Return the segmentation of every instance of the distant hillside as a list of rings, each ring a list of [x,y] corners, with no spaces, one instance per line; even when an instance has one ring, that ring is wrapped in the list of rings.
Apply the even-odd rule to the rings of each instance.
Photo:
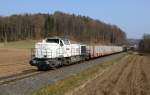
[[[77,16],[73,14],[72,15],[60,12],[56,12],[53,14],[30,14],[18,15],[14,15],[6,17],[0,17],[0,40],[1,42],[8,41],[24,40],[29,39],[40,39],[51,36],[66,36],[73,40],[89,43],[107,43],[120,44],[126,41],[126,34],[118,27],[114,25],[107,24],[98,20],[95,20],[91,18],[83,16]]]
[[[129,44],[130,45],[138,45],[140,41],[140,39],[127,39],[127,41]]]

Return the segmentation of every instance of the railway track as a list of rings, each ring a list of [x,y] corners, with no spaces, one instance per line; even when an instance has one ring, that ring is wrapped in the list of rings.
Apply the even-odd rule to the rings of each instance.
[[[25,72],[17,74],[9,75],[11,76],[0,77],[0,85],[9,84],[9,83],[18,81],[22,79],[23,79],[34,76],[38,75],[43,73],[50,72],[50,70],[46,71],[38,71],[35,69],[31,70],[27,71],[29,72]],[[92,59],[90,60],[88,61],[90,61],[94,60]],[[62,67],[60,68],[64,68],[66,67]],[[84,60],[84,62],[85,62],[85,61]],[[80,63],[81,63],[81,62],[80,61]],[[71,66],[71,65],[70,64],[70,66]]]
[[[88,61],[83,62],[82,64],[74,64],[76,65],[65,66],[61,68],[54,70],[46,71],[38,71],[34,70],[30,72],[26,73],[24,73],[7,77],[0,78],[0,95],[29,95],[34,91],[42,87],[44,87],[49,84],[51,84],[55,82],[71,75],[74,75],[90,67],[92,67],[98,64],[109,61],[115,59],[124,55],[126,53],[119,53],[121,54],[117,54],[104,57],[95,59]]]
[[[33,70],[33,71],[21,73],[8,76],[4,77],[0,77],[0,85],[7,84],[11,83],[9,82],[14,82],[18,80],[19,80],[30,77],[43,73],[42,71]]]
[[[31,69],[31,70],[29,70],[28,72],[23,72],[24,73],[14,74],[14,75],[6,76],[6,77],[0,77],[0,85],[8,84],[12,82],[14,82],[22,79],[21,79],[28,78],[28,77],[31,77],[39,74],[45,73],[46,71],[38,71],[36,69]],[[89,62],[92,62],[92,60],[97,59],[97,58],[93,58],[93,59],[89,60]],[[82,63],[83,61],[78,63]],[[50,70],[46,72],[49,72]],[[103,56],[104,57],[104,56]],[[85,61],[84,61],[85,62]],[[63,67],[62,68],[63,68]]]

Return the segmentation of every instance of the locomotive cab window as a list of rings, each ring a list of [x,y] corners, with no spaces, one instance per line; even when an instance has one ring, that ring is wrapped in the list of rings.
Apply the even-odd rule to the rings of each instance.
[[[63,43],[60,39],[60,46],[63,46]]]
[[[64,44],[69,45],[70,43],[68,42],[70,41],[65,39],[64,42]]]
[[[49,43],[55,43],[59,44],[59,39],[46,39],[46,42]]]

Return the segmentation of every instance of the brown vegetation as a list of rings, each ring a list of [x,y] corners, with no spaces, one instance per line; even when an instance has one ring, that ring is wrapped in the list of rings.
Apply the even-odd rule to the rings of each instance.
[[[99,43],[111,43],[120,44],[124,42],[126,38],[126,36],[124,32],[121,29],[114,25],[107,24],[103,22],[89,18],[90,17],[72,15],[67,14],[60,12],[56,12],[53,14],[34,14],[14,15],[6,17],[0,17],[0,41],[3,42],[20,40],[33,39],[39,39],[51,36],[66,36],[71,38],[69,39],[71,39],[82,42]]]
[[[22,49],[9,49],[11,48],[3,49],[1,47],[0,52],[0,77],[8,76],[11,75],[25,72],[25,71],[33,69],[37,69],[33,67],[28,64],[30,62],[28,62],[30,58],[30,50]]]
[[[149,56],[141,56],[133,54],[133,55],[123,59],[123,60],[116,65],[115,65],[110,69],[105,72],[89,83],[87,84],[86,85],[84,88],[80,89],[79,90],[74,92],[73,95],[150,95],[150,73],[149,75],[150,69],[150,61]]]
[[[150,53],[150,35],[146,34],[142,37],[144,38],[140,41],[139,46],[140,51],[145,52],[149,53],[148,52]]]

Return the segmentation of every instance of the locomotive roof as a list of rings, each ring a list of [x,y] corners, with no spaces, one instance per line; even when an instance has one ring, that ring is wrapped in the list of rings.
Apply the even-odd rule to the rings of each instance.
[[[56,39],[67,40],[65,39],[69,40],[68,39],[67,37],[59,37],[55,36],[57,37],[49,37],[45,39]]]

